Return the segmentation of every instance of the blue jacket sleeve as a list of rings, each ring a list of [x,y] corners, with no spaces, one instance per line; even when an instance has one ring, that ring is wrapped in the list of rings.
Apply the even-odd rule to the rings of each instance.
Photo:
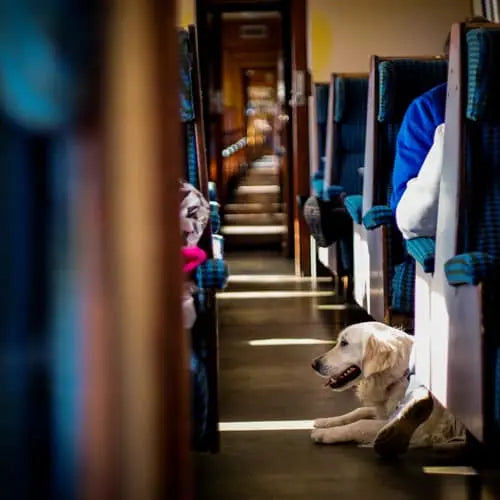
[[[409,180],[417,176],[420,169],[433,142],[433,138],[436,125],[432,108],[432,104],[426,99],[422,98],[417,98],[410,105],[404,117],[396,142],[396,149],[392,181],[393,187],[390,203],[392,209],[394,213]]]

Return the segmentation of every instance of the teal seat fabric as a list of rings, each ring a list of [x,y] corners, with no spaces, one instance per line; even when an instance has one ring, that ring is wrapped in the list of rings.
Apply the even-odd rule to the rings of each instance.
[[[379,106],[377,119],[381,123],[401,123],[409,104],[418,96],[439,84],[447,81],[447,62],[438,59],[434,60],[396,59],[397,60],[380,61],[379,66]]]
[[[383,225],[389,225],[395,223],[395,219],[392,211],[390,207],[381,205],[371,207],[364,215],[362,219],[363,224],[366,229],[371,230],[375,229]]]
[[[326,146],[326,135],[328,110],[329,88],[329,84],[323,83],[315,83],[315,90],[316,122],[317,146],[317,161],[318,168],[311,180],[311,187],[314,194],[320,197],[323,197],[323,185],[325,173],[325,170],[323,158],[325,156]]]
[[[348,201],[344,198],[345,207],[355,222],[360,223],[360,203],[363,186],[363,178],[361,174],[364,163],[368,89],[368,77],[347,77],[337,76],[335,80],[334,97],[334,117],[335,125],[334,130],[332,164],[327,167],[332,169],[332,186],[328,187],[327,191],[330,197],[341,193],[356,196]],[[353,261],[352,234],[339,239],[338,250],[339,260],[341,267],[339,274],[353,276]]]
[[[339,196],[343,194],[341,193],[345,193],[345,189],[343,186],[337,185],[331,185],[326,188],[325,192],[324,197],[327,200],[331,200]]]
[[[492,256],[483,252],[471,252],[457,255],[450,259],[445,264],[445,273],[449,284],[453,286],[465,285],[467,284],[475,286],[487,279],[489,274],[495,271],[494,266],[494,260]]]
[[[408,253],[401,234],[394,223],[394,218],[389,215],[389,203],[392,190],[392,174],[394,163],[396,140],[403,117],[410,103],[417,97],[437,85],[447,80],[447,62],[440,60],[395,59],[380,62],[378,67],[379,77],[379,105],[377,119],[379,123],[377,144],[378,154],[377,162],[382,168],[377,173],[377,185],[374,195],[377,205],[372,212],[365,214],[367,224],[373,228],[383,225],[387,227],[386,235],[388,239],[386,244],[389,275],[391,285],[389,290],[391,310],[413,315],[414,307],[414,289],[415,261]]]
[[[194,120],[195,116],[194,111],[194,107],[192,81],[192,77],[191,73],[192,67],[192,59],[188,32],[185,30],[179,30],[179,43],[180,55],[179,59],[180,69],[180,80],[179,78],[180,92],[179,100],[180,106],[180,116],[182,121],[186,122]]]
[[[363,201],[362,199],[362,195],[352,195],[344,197],[344,205],[352,219],[356,224],[362,224],[362,205]]]
[[[219,290],[224,289],[227,283],[228,275],[228,267],[226,263],[223,259],[209,259],[196,269],[196,273],[198,285],[201,288],[206,289],[213,288]]]
[[[335,82],[335,106],[334,119],[336,123],[335,130],[333,158],[332,159],[333,164],[329,167],[333,169],[333,183],[343,186],[345,194],[362,194],[363,180],[359,169],[364,167],[368,84],[368,77],[355,78],[349,77],[336,77]]]
[[[0,220],[4,234],[0,252],[0,377],[2,381],[0,431],[3,452],[0,456],[0,476],[10,480],[2,485],[2,498],[9,499],[51,498],[50,491],[57,491],[60,498],[77,498],[77,453],[80,435],[78,417],[81,411],[82,384],[80,360],[81,350],[81,291],[79,287],[75,225],[75,190],[78,185],[79,171],[72,154],[74,146],[70,132],[35,133],[0,115]]]
[[[82,2],[75,0],[1,0],[0,5],[0,109],[9,120],[26,129],[42,133],[48,133],[68,127],[84,108],[90,91],[87,82],[99,63],[96,54],[100,53],[98,12],[91,2]]]
[[[434,273],[435,249],[435,239],[428,237],[421,237],[415,238],[406,241],[407,252],[420,264],[426,273]]]
[[[198,161],[196,147],[196,141],[194,123],[192,122],[187,122],[184,127],[186,151],[187,172],[186,173],[187,181],[196,188],[199,189],[200,185],[199,182],[198,165]]]
[[[416,272],[414,260],[410,256],[406,255],[401,262],[396,265],[393,270],[391,282],[391,286],[393,291],[391,301],[391,309],[396,312],[407,313],[413,312],[414,308],[414,296],[415,276]]]
[[[98,24],[94,2],[79,2],[72,0],[1,0],[0,5],[0,223],[3,234],[0,257],[0,378],[2,385],[0,393],[0,439],[2,451],[0,457],[1,497],[5,500],[27,500],[33,498],[57,498],[72,499],[78,497],[78,452],[81,442],[82,389],[81,340],[81,302],[75,241],[76,189],[79,169],[75,162],[75,145],[72,141],[73,130],[90,101],[99,48]]]
[[[323,179],[324,172],[317,171],[313,176],[311,180],[311,185],[312,191],[314,194],[322,199],[324,198],[323,187],[324,189],[324,177]]]

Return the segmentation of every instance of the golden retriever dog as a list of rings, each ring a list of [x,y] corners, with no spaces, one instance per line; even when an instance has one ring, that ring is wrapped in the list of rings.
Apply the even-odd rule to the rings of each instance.
[[[400,330],[378,322],[366,322],[349,326],[340,333],[335,347],[312,362],[313,369],[322,377],[326,379],[326,386],[335,391],[343,391],[354,387],[362,406],[347,414],[328,418],[320,418],[314,421],[314,428],[311,434],[312,441],[328,444],[354,442],[360,444],[372,444],[379,431],[387,422],[388,417],[394,412],[403,398],[409,383],[409,367],[414,338]],[[429,418],[417,428],[411,439],[410,446],[429,446],[436,443],[448,442],[462,434],[464,430],[443,407],[434,401],[433,409]]]

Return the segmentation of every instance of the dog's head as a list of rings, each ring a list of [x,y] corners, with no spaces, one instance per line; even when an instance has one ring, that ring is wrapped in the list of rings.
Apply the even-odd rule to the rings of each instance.
[[[378,322],[367,322],[349,326],[340,333],[335,347],[323,355],[315,359],[312,364],[313,369],[321,376],[328,379],[326,385],[337,391],[343,391],[372,376],[390,370],[396,376],[401,376],[407,371],[413,338],[399,330]]]

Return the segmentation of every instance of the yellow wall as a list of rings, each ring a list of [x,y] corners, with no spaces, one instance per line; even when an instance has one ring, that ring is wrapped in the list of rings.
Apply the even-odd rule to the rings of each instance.
[[[444,41],[452,23],[471,15],[471,0],[308,0],[311,48],[309,65],[312,69],[314,81],[328,81],[331,72],[352,72],[369,71],[369,56],[373,54],[389,56],[433,55],[441,53]]]
[[[178,22],[176,23],[180,26],[186,26],[190,24],[195,24],[195,0],[177,0],[177,16]]]

